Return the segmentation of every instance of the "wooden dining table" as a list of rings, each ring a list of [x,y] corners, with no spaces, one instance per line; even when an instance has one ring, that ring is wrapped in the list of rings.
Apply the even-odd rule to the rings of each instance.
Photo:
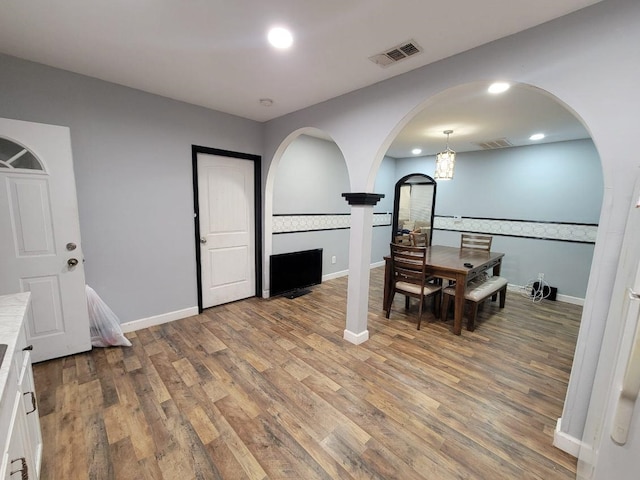
[[[464,295],[467,282],[491,268],[494,276],[500,275],[503,253],[436,245],[427,247],[427,274],[444,280],[455,282],[455,299],[453,333],[457,336],[461,334],[465,300]],[[387,300],[393,288],[390,256],[385,256],[385,270],[384,301],[383,305],[387,305]]]

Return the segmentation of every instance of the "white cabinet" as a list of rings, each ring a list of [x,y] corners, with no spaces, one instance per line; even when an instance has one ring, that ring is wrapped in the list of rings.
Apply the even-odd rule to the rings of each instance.
[[[29,454],[29,440],[26,422],[26,415],[23,406],[20,392],[16,391],[16,395],[13,404],[12,420],[9,426],[9,430],[7,449],[3,463],[4,476],[0,477],[7,480],[26,479],[38,478],[35,472],[35,466],[32,458]]]
[[[0,369],[0,453],[0,480],[19,480],[23,479],[38,480],[42,455],[42,440],[36,394],[34,386],[30,351],[27,345],[23,317],[28,301],[28,295],[21,316],[2,315],[2,297],[0,297],[0,341],[7,342],[8,347]],[[13,308],[12,313],[19,311]],[[10,322],[18,322],[14,325]]]

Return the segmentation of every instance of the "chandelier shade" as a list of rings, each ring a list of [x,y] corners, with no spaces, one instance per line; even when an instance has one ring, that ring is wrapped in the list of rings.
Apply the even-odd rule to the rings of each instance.
[[[449,146],[449,135],[454,132],[451,130],[447,130],[442,133],[447,134],[447,141],[445,150],[436,155],[436,163],[434,179],[441,180],[449,180],[453,178],[454,173],[455,159],[456,153]]]

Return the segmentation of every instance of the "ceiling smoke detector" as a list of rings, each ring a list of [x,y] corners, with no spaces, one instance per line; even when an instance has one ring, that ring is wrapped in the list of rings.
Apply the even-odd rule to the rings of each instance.
[[[422,53],[423,49],[413,40],[409,40],[378,54],[369,57],[370,60],[383,68],[417,54]]]

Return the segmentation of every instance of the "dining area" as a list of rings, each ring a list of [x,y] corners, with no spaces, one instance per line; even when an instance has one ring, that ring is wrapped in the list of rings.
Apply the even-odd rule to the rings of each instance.
[[[412,174],[402,178],[396,183],[393,219],[393,230],[389,254],[384,257],[385,264],[383,306],[386,316],[390,318],[396,293],[405,296],[405,310],[409,310],[411,299],[418,299],[418,310],[417,329],[420,329],[424,308],[427,302],[431,302],[434,319],[447,320],[453,306],[453,319],[452,334],[461,335],[464,317],[467,309],[467,330],[473,331],[478,310],[486,300],[499,300],[499,308],[505,307],[508,280],[500,275],[504,253],[492,250],[492,236],[470,233],[461,233],[459,247],[432,244],[433,220],[437,184],[431,177],[423,174]]]

